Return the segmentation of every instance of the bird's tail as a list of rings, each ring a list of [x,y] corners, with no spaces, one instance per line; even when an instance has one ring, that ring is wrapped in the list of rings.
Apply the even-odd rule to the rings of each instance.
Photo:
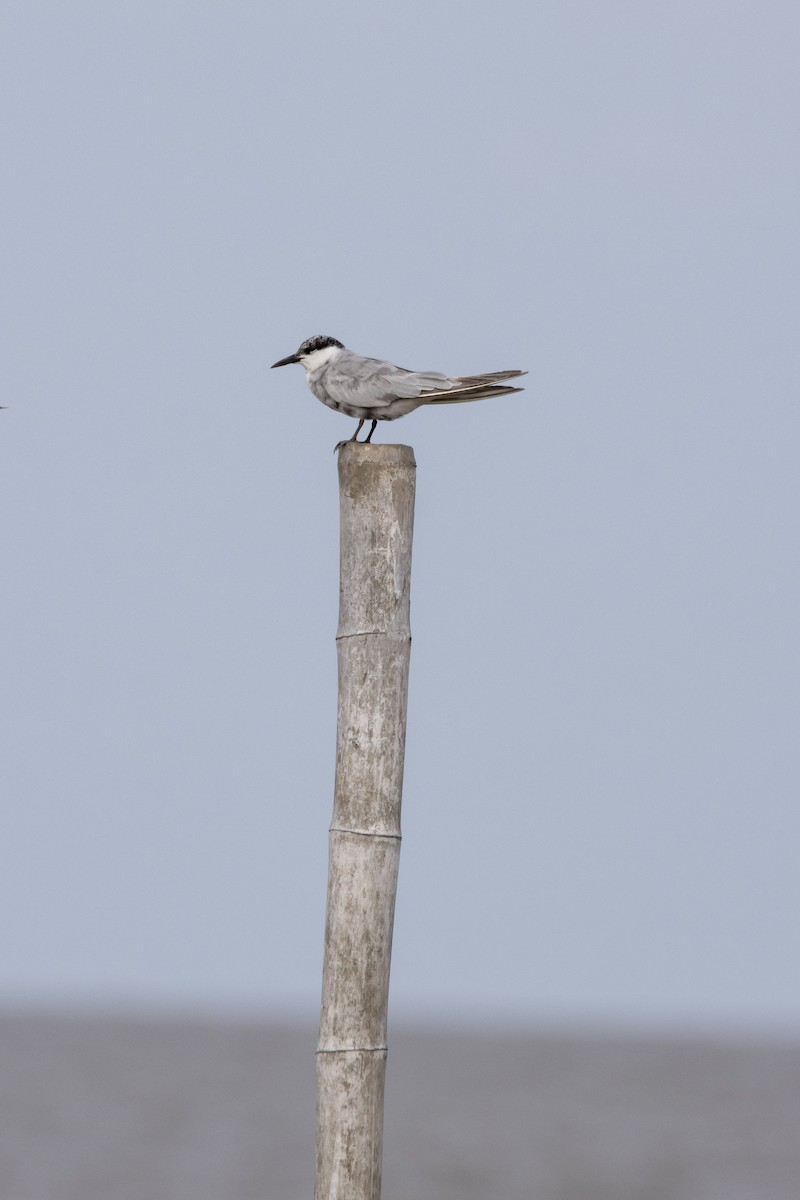
[[[526,371],[512,370],[467,377],[458,377],[453,381],[458,386],[433,392],[424,397],[425,403],[440,404],[466,402],[519,392],[523,390],[521,387],[507,386],[504,381],[526,375]]]

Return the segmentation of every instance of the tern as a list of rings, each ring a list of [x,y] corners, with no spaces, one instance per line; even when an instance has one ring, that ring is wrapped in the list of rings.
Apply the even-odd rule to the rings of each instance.
[[[519,392],[522,388],[504,385],[506,380],[518,378],[528,372],[520,370],[509,370],[473,376],[455,377],[432,371],[414,372],[376,358],[365,357],[345,348],[341,342],[330,336],[318,335],[306,339],[295,353],[273,364],[273,368],[299,362],[304,367],[307,383],[312,393],[328,407],[358,420],[358,426],[350,441],[357,441],[359,432],[368,419],[372,426],[363,442],[369,443],[379,420],[395,420],[424,405],[466,402]]]

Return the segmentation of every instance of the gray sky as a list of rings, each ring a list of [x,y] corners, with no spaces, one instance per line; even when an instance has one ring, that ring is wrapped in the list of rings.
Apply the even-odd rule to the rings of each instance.
[[[0,10],[3,200],[0,486],[2,490],[2,787],[0,1000],[314,1013],[318,1002],[334,749],[338,520],[334,444],[354,427],[308,394],[301,368],[268,369],[314,332],[410,367],[468,373],[519,366],[530,370],[522,396],[419,412],[376,436],[414,445],[419,468],[412,612],[414,635],[401,871],[391,992],[395,1015],[800,1029],[798,414],[798,7],[789,3],[506,2],[473,12],[458,4],[53,3],[7,0]]]

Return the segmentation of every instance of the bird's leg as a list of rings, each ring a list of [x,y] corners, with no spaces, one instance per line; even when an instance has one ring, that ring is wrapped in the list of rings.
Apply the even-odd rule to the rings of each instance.
[[[358,442],[358,435],[366,421],[366,417],[359,420],[356,430],[351,438],[346,441],[339,441],[333,451],[337,452],[345,445],[354,442]],[[377,420],[372,420],[371,428],[367,436],[360,445],[370,443],[371,438],[377,425]]]
[[[334,453],[338,453],[343,446],[353,442],[357,442],[359,433],[365,422],[363,417],[359,422],[353,435],[349,439],[340,441],[336,445],[334,449]]]

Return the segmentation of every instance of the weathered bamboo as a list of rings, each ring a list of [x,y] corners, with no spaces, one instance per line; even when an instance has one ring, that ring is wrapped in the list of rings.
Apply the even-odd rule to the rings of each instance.
[[[414,451],[408,446],[346,443],[339,452],[341,544],[339,625],[337,637],[339,680],[335,797],[329,847],[329,875],[320,1035],[317,1056],[317,1145],[316,1200],[380,1200],[384,1085],[387,1050],[387,1009],[392,936],[400,847],[400,825],[410,644],[409,603],[415,481]]]

